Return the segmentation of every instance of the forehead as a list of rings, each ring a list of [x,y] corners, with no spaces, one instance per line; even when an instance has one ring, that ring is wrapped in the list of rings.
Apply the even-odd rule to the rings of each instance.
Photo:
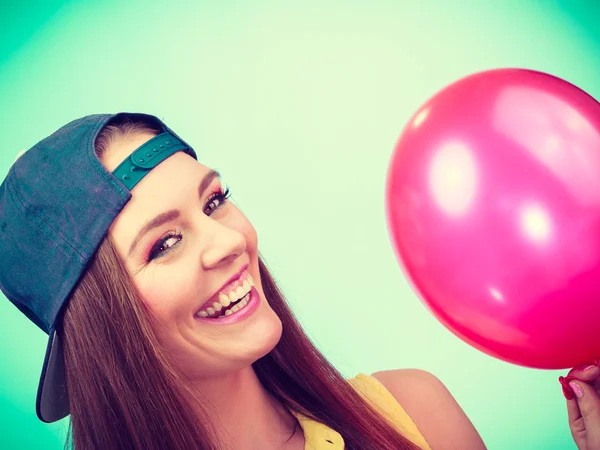
[[[132,197],[114,221],[109,230],[117,243],[131,240],[141,225],[157,215],[170,209],[176,209],[190,199],[197,196],[198,185],[200,181],[211,169],[183,152],[177,152],[160,163],[148,173],[144,177],[131,191]],[[106,152],[101,159],[102,164],[111,172],[115,169],[136,149],[155,136],[145,133],[138,133],[133,135],[116,139],[109,146]]]

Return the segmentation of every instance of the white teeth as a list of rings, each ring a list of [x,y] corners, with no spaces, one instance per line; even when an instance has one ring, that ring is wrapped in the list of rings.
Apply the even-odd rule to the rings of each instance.
[[[231,301],[228,296],[224,295],[225,294],[220,294],[219,297],[219,302],[220,302],[222,306],[226,307],[230,305]]]
[[[226,317],[236,312],[245,307],[248,303],[250,298],[250,294],[248,292],[238,303],[233,306],[228,310],[224,312],[224,314],[215,318],[221,318]],[[213,303],[214,308],[210,307],[205,310],[207,311],[201,311],[197,314],[201,317],[205,317],[212,316],[216,312],[220,311],[225,307],[220,303]]]
[[[237,301],[245,295],[251,288],[252,287],[250,283],[246,280],[244,284],[244,285],[238,287],[234,291],[230,292],[228,298],[231,304]],[[223,306],[227,306],[229,305],[225,305]],[[222,304],[222,299],[221,302]]]
[[[204,310],[198,312],[197,315],[201,317],[207,317],[219,312],[228,307],[233,303],[237,302],[239,303],[226,312],[222,317],[227,316],[240,309],[248,303],[249,296],[248,294],[254,286],[254,282],[250,274],[248,274],[242,285],[237,287],[234,291],[232,291],[227,295],[220,293],[218,297],[218,301],[215,302],[209,307]],[[239,301],[242,297],[246,300]]]

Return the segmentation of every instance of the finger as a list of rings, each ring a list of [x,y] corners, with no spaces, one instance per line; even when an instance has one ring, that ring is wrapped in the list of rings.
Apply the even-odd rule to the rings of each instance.
[[[565,377],[561,376],[558,379],[562,387],[562,391],[565,398],[568,400],[574,399],[576,397],[574,392],[569,384],[572,381],[581,381],[586,384],[589,384],[600,396],[600,376],[594,380],[582,380],[574,376],[570,376]],[[591,375],[586,378],[592,378],[592,375]]]
[[[576,401],[582,418],[578,421],[576,413],[572,407],[569,422],[571,426],[577,428],[582,420],[585,427],[586,441],[588,448],[600,448],[600,397],[596,391],[587,383],[572,380],[569,384],[576,396]],[[570,420],[572,415],[573,421]]]
[[[562,391],[564,396],[567,400],[575,399],[575,395],[573,391],[569,385],[569,382],[574,380],[577,378],[570,376],[564,377],[560,376],[559,379],[558,379],[562,387]]]
[[[577,378],[582,381],[584,381],[589,384],[593,383],[600,378],[600,366],[592,365],[577,371],[574,375]]]
[[[586,439],[585,424],[581,415],[581,413],[575,397],[571,399],[566,401],[567,405],[568,422],[571,433],[574,440],[576,444],[579,449],[585,449],[586,447],[585,443]]]
[[[591,363],[584,365],[578,366],[570,370],[567,376],[577,378],[586,381],[586,382],[593,381],[599,377],[600,377],[600,367],[596,364]]]
[[[576,423],[579,432],[579,424],[583,424],[581,412],[575,396],[573,398],[567,401],[567,407],[568,421],[570,425],[573,432],[576,432],[573,428]]]

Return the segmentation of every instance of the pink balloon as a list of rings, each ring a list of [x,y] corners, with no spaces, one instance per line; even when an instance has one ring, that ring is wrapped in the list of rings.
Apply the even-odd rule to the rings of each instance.
[[[457,336],[474,347],[492,356],[515,364],[542,369],[565,369],[600,358],[600,104],[586,93],[568,82],[544,73],[518,69],[501,69],[474,74],[452,84],[427,101],[411,119],[401,135],[390,162],[386,189],[386,209],[390,236],[398,258],[413,287],[436,317]]]

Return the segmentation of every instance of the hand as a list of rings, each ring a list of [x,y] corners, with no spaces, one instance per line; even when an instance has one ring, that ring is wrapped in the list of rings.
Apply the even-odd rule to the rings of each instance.
[[[600,368],[597,362],[584,367],[573,368],[565,379],[561,376],[559,380],[563,386],[563,392],[567,400],[568,421],[573,438],[579,450],[600,450]]]

